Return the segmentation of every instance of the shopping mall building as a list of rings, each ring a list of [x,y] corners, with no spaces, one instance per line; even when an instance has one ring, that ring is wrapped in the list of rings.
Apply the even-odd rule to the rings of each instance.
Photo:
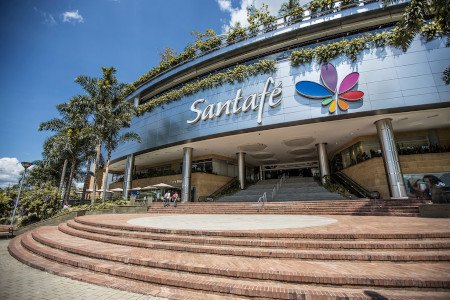
[[[218,49],[179,65],[148,81],[128,97],[137,105],[143,105],[158,96],[210,75],[241,65],[250,65],[264,59],[276,61],[276,71],[252,76],[244,80],[208,88],[160,106],[134,119],[130,129],[140,135],[142,143],[128,142],[119,147],[113,154],[110,172],[114,174],[110,188],[124,187],[124,196],[130,195],[130,189],[163,182],[181,188],[182,201],[197,201],[207,197],[237,178],[242,189],[247,182],[275,178],[284,173],[294,176],[317,174],[324,176],[340,171],[370,191],[378,191],[384,199],[411,197],[411,183],[427,174],[433,174],[445,181],[450,177],[450,88],[442,79],[442,73],[450,64],[450,51],[444,38],[426,42],[417,36],[406,52],[392,47],[375,47],[362,51],[354,62],[343,54],[327,63],[312,62],[297,66],[291,65],[290,54],[296,49],[310,47],[390,29],[400,19],[408,0],[385,8],[380,1],[360,1],[358,4],[294,22],[278,19],[277,28],[229,45],[224,44]]]

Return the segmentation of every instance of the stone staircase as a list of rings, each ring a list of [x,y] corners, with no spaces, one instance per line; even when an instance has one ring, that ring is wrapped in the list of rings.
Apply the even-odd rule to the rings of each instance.
[[[349,215],[372,216],[397,216],[414,217],[419,215],[419,205],[425,203],[421,200],[380,200],[357,199],[353,200],[334,200],[300,201],[268,202],[263,204],[255,202],[200,202],[178,203],[176,208],[170,206],[164,208],[161,202],[154,203],[149,207],[148,212],[154,214],[255,214],[259,213],[268,214],[283,214],[306,215]]]
[[[260,196],[264,193],[267,192],[268,201],[290,201],[313,200],[331,200],[344,199],[339,193],[332,193],[320,185],[311,177],[290,177],[282,184],[280,188],[272,200],[272,190],[279,180],[277,179],[266,180],[260,181],[244,190],[239,191],[233,195],[225,196],[215,200],[218,202],[252,202],[257,201]]]
[[[155,228],[130,225],[126,221],[131,218],[152,216],[148,215],[102,215],[78,217],[56,227],[40,227],[14,238],[10,243],[9,250],[14,257],[31,266],[53,273],[84,281],[150,295],[173,299],[247,299],[251,298],[272,299],[450,299],[450,229],[443,226],[419,232],[415,228],[421,219],[396,218],[398,222],[388,216],[392,230],[378,231],[368,221],[356,231],[348,221],[348,230],[289,230],[217,231]],[[411,223],[411,230],[402,231],[398,228],[408,228]],[[363,217],[350,217],[363,219],[354,221],[364,223]]]

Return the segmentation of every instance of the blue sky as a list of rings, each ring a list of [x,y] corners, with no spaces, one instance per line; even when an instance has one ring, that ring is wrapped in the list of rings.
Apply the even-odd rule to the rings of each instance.
[[[39,1],[23,0],[0,1],[0,99],[1,105],[0,116],[0,184],[8,169],[2,166],[6,158],[10,158],[9,163],[15,164],[19,161],[33,161],[41,158],[42,144],[51,133],[36,131],[40,123],[58,116],[55,105],[66,101],[82,91],[73,81],[79,75],[100,76],[102,66],[116,66],[118,79],[123,82],[132,82],[160,62],[159,53],[168,46],[181,52],[186,44],[193,41],[192,31],[204,31],[209,27],[221,34],[231,22],[240,21],[245,23],[245,7],[253,2],[259,7],[261,0],[69,0],[43,0]],[[269,5],[278,8],[282,0],[268,0]]]

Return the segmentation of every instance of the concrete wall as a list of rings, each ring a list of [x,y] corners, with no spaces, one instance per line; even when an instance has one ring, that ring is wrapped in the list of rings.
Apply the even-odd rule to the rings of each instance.
[[[378,191],[383,199],[389,199],[389,190],[384,167],[383,161],[381,157],[377,157],[365,161],[355,165],[349,167],[342,170],[343,173],[348,176],[366,189],[370,191]]]
[[[192,182],[192,186],[196,186],[196,197],[195,201],[198,201],[198,198],[204,196],[208,196],[226,184],[234,178],[231,177],[218,175],[203,173],[193,173],[191,178]]]
[[[195,201],[197,201],[199,197],[208,196],[229,182],[233,178],[231,177],[218,175],[198,172],[199,173],[192,173],[191,178],[191,186],[196,188],[196,197]],[[132,187],[143,187],[160,183],[165,183],[176,187],[180,187],[182,177],[180,173],[176,175],[172,175],[139,179],[133,180],[132,183]],[[110,184],[110,189],[122,187],[123,182],[118,182]]]
[[[389,190],[385,172],[383,159],[380,157],[376,157],[342,170],[342,172],[351,178],[356,182],[365,188],[370,191],[378,191],[383,199],[389,199]],[[434,153],[410,155],[400,155],[400,163],[403,174],[428,173],[450,172],[450,153]]]

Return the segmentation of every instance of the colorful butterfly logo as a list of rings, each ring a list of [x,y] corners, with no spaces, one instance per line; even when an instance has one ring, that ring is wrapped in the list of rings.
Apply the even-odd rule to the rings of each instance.
[[[345,101],[357,101],[362,100],[364,93],[361,91],[356,90],[352,91],[351,89],[355,87],[358,82],[359,76],[359,72],[353,72],[347,75],[342,81],[339,87],[338,91],[336,91],[338,77],[336,69],[331,63],[322,65],[321,70],[321,80],[324,85],[310,81],[300,81],[295,84],[296,89],[299,94],[305,97],[315,99],[324,99],[321,104],[324,106],[329,105],[329,112],[334,114],[337,105],[343,111],[347,111],[350,105]]]

